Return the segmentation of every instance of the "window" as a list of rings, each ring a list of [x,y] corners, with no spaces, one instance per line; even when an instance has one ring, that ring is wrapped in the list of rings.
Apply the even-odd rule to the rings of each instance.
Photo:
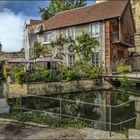
[[[67,30],[67,37],[71,37],[73,40],[75,37],[75,28],[73,27],[69,27]]]
[[[96,67],[99,67],[99,53],[98,52],[94,52],[92,55],[92,59],[91,57],[92,61],[91,59],[93,65]]]
[[[68,56],[68,65],[70,68],[73,67],[75,58],[75,55],[71,54],[69,55]]]
[[[99,36],[100,31],[100,27],[98,22],[97,22],[91,25],[91,34],[94,38],[95,37]]]
[[[131,0],[132,5],[136,4],[137,0]]]
[[[132,11],[134,15],[136,12],[136,8],[133,8]]]
[[[46,33],[45,32],[44,39],[45,44],[46,43],[50,43],[52,40],[52,33],[50,32]]]

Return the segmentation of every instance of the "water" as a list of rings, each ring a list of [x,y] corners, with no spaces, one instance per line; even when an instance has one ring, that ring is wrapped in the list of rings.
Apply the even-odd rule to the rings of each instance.
[[[0,98],[6,98],[7,96],[7,86],[5,81],[0,81]]]
[[[8,113],[9,111],[9,107],[7,103],[5,97],[6,99],[7,93],[7,89],[6,82],[0,81],[0,113]]]
[[[111,121],[112,123],[116,124],[121,122],[132,118],[135,117],[135,101],[129,102],[129,95],[127,93],[123,93],[116,91],[103,90],[99,90],[99,91],[86,92],[73,94],[61,95],[61,98],[69,99],[77,101],[74,103],[72,103],[68,101],[63,101],[62,103],[63,113],[67,113],[66,114],[84,118],[96,120],[97,121],[93,123],[93,127],[97,129],[99,129],[108,130],[109,128],[110,127],[103,122],[110,122],[110,115],[111,117]],[[128,128],[135,127],[135,123],[134,120],[130,122],[125,124],[119,125],[112,125],[112,129],[116,130],[117,129]],[[89,102],[93,104],[80,103],[80,101],[83,102]],[[110,105],[112,106],[111,108],[111,116],[110,114]],[[126,102],[128,102],[129,103],[124,104],[122,104]],[[125,111],[125,115],[124,113]]]
[[[133,118],[135,115],[135,105],[133,101],[125,104],[122,103],[130,101],[129,100],[129,95],[117,91],[99,90],[97,91],[85,92],[65,94],[55,95],[51,95],[51,98],[45,98],[37,96],[32,97],[28,97],[22,98],[22,105],[23,107],[35,110],[42,111],[47,111],[56,113],[60,114],[60,107],[61,109],[61,114],[63,114],[69,116],[73,116],[73,119],[81,118],[87,123],[91,126],[97,129],[109,130],[109,125],[105,123],[110,123],[110,105],[112,106],[111,108],[111,122],[114,123],[119,123],[126,120]],[[112,129],[117,130],[115,129],[130,128],[134,128],[135,125],[133,120],[129,123],[124,124],[126,125],[112,125]],[[9,100],[9,103],[14,106],[20,106],[20,99],[11,100],[13,99]],[[62,99],[61,102],[61,106],[60,103],[60,98]],[[120,105],[117,107],[112,107],[117,105]]]
[[[129,101],[129,95],[126,94],[128,93],[122,93],[117,91],[105,90],[97,90],[97,91],[73,93],[56,95],[50,95],[49,97],[55,98],[56,99],[45,98],[37,96],[31,97],[23,97],[22,100],[22,107],[25,108],[37,110],[42,111],[47,111],[56,113],[60,114],[60,98],[62,98],[63,99],[61,103],[61,113],[63,114],[72,116],[76,118],[76,117],[91,120],[96,120],[94,121],[85,121],[87,122],[93,127],[97,129],[98,129],[108,130],[110,126],[104,123],[105,122],[109,123],[110,112],[110,105],[112,106],[116,106],[128,101]],[[117,107],[111,107],[111,122],[114,123],[119,123],[122,121],[124,121],[134,117],[135,115],[135,106],[134,102],[133,102]],[[9,108],[5,99],[7,91],[6,84],[5,82],[1,82],[0,87],[1,94],[0,105],[0,113],[9,112]],[[127,128],[134,128],[135,125],[133,120],[129,124],[114,126],[112,124],[112,129],[116,130],[117,129],[121,129],[122,127]],[[8,99],[8,104],[10,104],[10,106],[16,107],[20,107],[20,99],[16,98],[14,99]]]

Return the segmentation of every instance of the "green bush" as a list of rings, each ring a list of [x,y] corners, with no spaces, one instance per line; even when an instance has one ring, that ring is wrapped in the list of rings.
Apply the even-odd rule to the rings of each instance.
[[[117,71],[121,74],[129,72],[129,67],[128,66],[120,65],[117,69]]]
[[[28,81],[31,82],[42,81],[40,82],[50,81],[52,79],[53,71],[51,70],[45,70],[40,69],[36,70],[34,73],[30,73],[28,76]]]
[[[41,70],[39,74],[40,74],[41,81],[47,81],[51,80],[53,72],[54,71],[48,70]]]
[[[8,76],[8,70],[5,68],[4,67],[3,74],[4,78],[7,78]]]
[[[121,86],[123,88],[124,88],[128,89],[136,86],[136,83],[133,81],[129,80],[127,76],[126,75],[122,75]]]
[[[15,74],[15,82],[18,84],[22,83],[22,79],[25,73],[22,69],[20,72],[16,73]]]
[[[78,72],[77,73],[77,78],[79,79],[88,78],[88,73],[84,72],[80,72],[82,71]]]
[[[66,74],[67,79],[66,77],[67,80],[72,80],[76,78],[76,74],[74,70],[68,70],[68,71]]]
[[[88,72],[89,74],[89,78],[92,79],[97,78],[98,74],[97,75],[97,70],[94,68],[92,69]]]

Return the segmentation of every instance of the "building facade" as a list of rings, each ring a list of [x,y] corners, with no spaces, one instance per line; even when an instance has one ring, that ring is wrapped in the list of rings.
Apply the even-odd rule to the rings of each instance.
[[[135,51],[139,53],[140,55],[140,1],[138,0],[133,0],[131,1],[133,14],[134,15],[134,19],[136,27],[135,40]]]
[[[51,42],[51,41],[55,41],[57,37],[61,35],[63,36],[75,38],[77,36],[78,36],[83,32],[87,33],[96,38],[99,42],[99,46],[92,50],[91,57],[91,62],[95,66],[101,66],[110,73],[116,66],[121,59],[127,64],[128,56],[128,48],[134,48],[134,34],[135,30],[133,18],[132,14],[131,5],[129,1],[109,1],[100,3],[84,7],[66,11],[65,12],[61,12],[57,14],[53,17],[46,21],[39,21],[31,20],[29,25],[25,26],[24,42],[25,50],[25,54],[26,58],[31,59],[34,48],[34,42],[37,41],[43,43],[47,48]],[[72,44],[70,42],[69,44],[65,44],[63,52],[66,55],[62,58],[63,63],[71,67],[74,61],[79,59],[74,50],[72,51],[69,49]],[[52,56],[57,58],[57,52],[60,50],[57,48],[52,48],[53,55]]]

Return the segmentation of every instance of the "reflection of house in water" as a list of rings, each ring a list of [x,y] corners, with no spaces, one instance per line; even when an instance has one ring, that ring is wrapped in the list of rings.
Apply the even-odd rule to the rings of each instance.
[[[65,95],[63,96],[67,96],[67,99],[76,98],[76,103],[72,103],[65,101],[64,103],[62,102],[64,106],[63,107],[65,108],[65,112],[62,113],[64,113],[78,117],[84,118],[92,120],[96,120],[94,121],[88,121],[92,127],[96,128],[97,129],[109,130],[109,126],[108,123],[110,122],[109,117],[111,117],[111,122],[114,123],[119,123],[122,121],[124,121],[132,118],[135,117],[135,106],[134,102],[131,102],[121,106],[117,107],[112,107],[111,110],[111,116],[110,113],[110,105],[115,106],[119,105],[127,101],[128,101],[127,94],[125,98],[125,95],[122,96],[122,93],[118,92],[119,91],[99,90],[101,91],[96,91],[84,93],[75,93],[74,95],[70,94]],[[129,123],[129,126],[134,127],[135,125],[135,123],[133,119],[131,122],[125,124],[125,126],[126,128]],[[112,129],[120,129],[120,125],[114,126],[112,124]],[[82,101],[90,103],[91,104],[82,103]],[[127,114],[128,115],[124,115],[124,109]]]

